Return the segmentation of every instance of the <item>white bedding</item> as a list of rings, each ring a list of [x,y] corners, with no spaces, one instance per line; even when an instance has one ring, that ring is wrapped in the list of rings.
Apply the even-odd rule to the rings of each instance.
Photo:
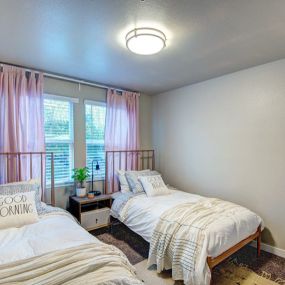
[[[70,214],[57,208],[49,207],[45,206],[44,214],[40,215],[40,220],[36,223],[27,225],[20,228],[13,228],[0,230],[0,284],[7,285],[17,284],[30,285],[47,284],[51,285],[60,284],[72,285],[76,284],[105,285],[140,285],[144,284],[135,276],[135,269],[129,262],[124,254],[117,248],[103,243],[83,229]]]
[[[118,194],[113,204],[111,214],[120,220],[132,230],[141,236],[147,241],[151,241],[152,234],[158,221],[160,216],[167,210],[179,204],[187,202],[196,202],[200,200],[202,196],[192,194],[172,189],[171,194],[160,196],[148,197],[144,194],[138,195],[132,198],[127,202],[119,197],[126,194]],[[257,228],[262,222],[261,218],[249,211],[247,214],[239,215],[236,219],[224,218],[210,225],[207,232],[207,236],[208,244],[207,248],[208,256],[215,257],[219,255],[231,247],[255,232],[256,232]]]
[[[99,243],[100,241],[87,232],[76,223],[69,214],[62,212],[56,212],[41,216],[39,222],[21,227],[22,228],[11,228],[3,230],[0,230],[0,264],[9,263],[15,261],[33,257],[52,251],[73,247],[88,243]]]

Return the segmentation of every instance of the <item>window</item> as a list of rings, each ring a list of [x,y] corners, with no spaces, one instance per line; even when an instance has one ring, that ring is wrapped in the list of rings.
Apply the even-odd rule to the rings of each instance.
[[[105,103],[85,101],[85,105],[86,125],[86,158],[87,166],[90,171],[90,175],[92,172],[92,162],[94,159],[94,178],[99,179],[105,179],[105,160],[104,139],[105,123],[106,107]],[[100,166],[100,170],[96,170],[95,164],[96,166],[97,160]]]
[[[67,100],[58,96],[46,95],[44,101],[44,122],[45,132],[46,152],[54,152],[54,176],[56,185],[72,181],[71,174],[72,176],[74,146],[73,133],[73,104],[71,100]],[[50,184],[51,171],[50,166],[50,158],[47,156],[46,169],[46,174],[47,184]]]

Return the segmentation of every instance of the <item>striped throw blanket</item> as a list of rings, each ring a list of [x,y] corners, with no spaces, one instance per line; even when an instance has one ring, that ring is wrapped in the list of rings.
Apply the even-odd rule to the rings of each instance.
[[[134,269],[122,252],[116,248],[102,243],[91,243],[51,252],[38,256],[6,264],[0,265],[0,285],[81,285],[144,285],[141,281],[136,278]]]
[[[172,278],[175,280],[184,280],[185,285],[205,285],[210,284],[211,274],[207,264],[207,240],[206,232],[209,225],[214,221],[222,217],[235,215],[244,208],[235,204],[217,199],[211,198],[205,198],[196,203],[184,203],[168,210],[162,214],[153,234],[150,246],[148,266],[156,265],[158,273],[164,270],[172,269]]]

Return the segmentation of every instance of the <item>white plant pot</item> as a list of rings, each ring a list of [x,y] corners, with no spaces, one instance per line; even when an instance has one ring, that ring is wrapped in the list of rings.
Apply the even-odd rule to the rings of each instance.
[[[79,197],[85,197],[87,193],[86,188],[76,188],[76,196]]]

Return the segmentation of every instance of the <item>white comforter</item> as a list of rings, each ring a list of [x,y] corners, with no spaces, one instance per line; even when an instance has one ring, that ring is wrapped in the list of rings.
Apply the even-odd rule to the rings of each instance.
[[[19,228],[9,228],[4,230],[0,230],[0,264],[10,263],[15,261],[33,257],[52,251],[64,249],[88,243],[100,243],[100,241],[91,235],[76,223],[69,214],[62,212],[55,212],[40,217],[39,222]]]
[[[120,220],[132,230],[141,236],[147,241],[150,242],[155,227],[159,220],[159,218],[165,211],[178,205],[188,202],[196,202],[203,198],[202,196],[192,194],[176,190],[172,190],[172,193],[168,195],[148,197],[144,194],[138,195],[128,200],[127,202],[120,198],[123,194],[118,194],[113,204],[111,214]],[[262,222],[261,218],[250,211],[239,216],[235,219],[225,218],[215,222],[208,227],[207,236],[208,243],[207,250],[208,256],[215,257],[219,255],[237,243],[254,233]]]
[[[0,284],[25,284],[29,285],[34,284],[46,284],[50,285],[65,284],[93,284],[123,285],[144,284],[135,277],[134,270],[123,253],[113,246],[106,245],[94,237],[77,224],[70,214],[56,211],[40,216],[39,222],[19,228],[13,228],[0,230]]]

